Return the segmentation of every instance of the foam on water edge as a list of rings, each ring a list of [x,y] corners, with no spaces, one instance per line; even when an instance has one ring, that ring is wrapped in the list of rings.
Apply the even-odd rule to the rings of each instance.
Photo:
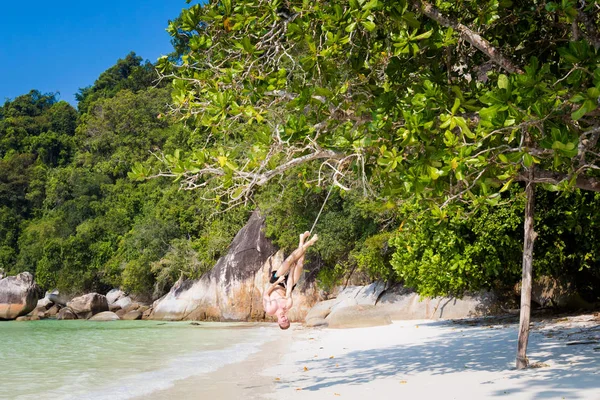
[[[78,390],[72,385],[67,385],[45,394],[52,396],[49,398],[68,400],[82,399],[95,400],[107,399],[116,400],[124,400],[145,395],[174,386],[176,381],[213,372],[226,365],[241,362],[251,355],[259,351],[262,345],[274,337],[274,329],[259,328],[260,335],[252,335],[253,342],[237,343],[223,349],[200,351],[177,357],[169,361],[165,367],[156,370],[148,371],[126,376],[111,384],[89,391],[82,388]]]

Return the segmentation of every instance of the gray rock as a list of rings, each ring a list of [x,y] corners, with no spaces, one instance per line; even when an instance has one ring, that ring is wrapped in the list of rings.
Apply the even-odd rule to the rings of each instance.
[[[310,309],[305,318],[307,322],[311,319],[325,319],[331,312],[333,307],[337,305],[341,301],[337,299],[332,299],[320,302],[316,304]]]
[[[28,272],[24,272],[14,276],[10,276],[0,280],[0,319],[10,320],[29,313],[36,307],[38,299],[38,288],[34,281],[33,275]]]
[[[494,314],[496,308],[496,297],[493,293],[485,292],[463,296],[462,298],[446,297],[437,297],[433,298],[421,297],[416,293],[399,285],[385,292],[377,303],[377,307],[388,313],[393,320],[432,319],[456,319],[476,317]]]
[[[132,303],[132,301],[130,297],[126,296],[127,297],[121,297],[120,299],[113,303],[114,305],[119,307],[122,309],[127,309]]]
[[[97,293],[90,293],[73,299],[67,303],[67,306],[71,308],[73,312],[77,315],[79,319],[87,319],[96,314],[104,311],[108,311],[108,304],[107,300],[105,296]]]
[[[307,319],[304,325],[307,327],[323,327],[323,328],[328,326],[328,323],[326,319],[322,318],[310,318],[312,319]]]
[[[134,311],[138,310],[141,306],[141,304],[137,302],[132,302],[129,306],[125,307],[125,309],[127,312]]]
[[[142,314],[141,312],[137,310],[133,310],[126,313],[122,318],[124,320],[138,320],[142,318]]]
[[[73,320],[78,319],[77,315],[73,312],[73,310],[68,307],[64,307],[62,308],[61,308],[56,316],[57,321],[58,320]]]
[[[25,315],[27,316],[21,316],[16,318],[15,321],[21,322],[22,321],[30,321],[31,316]]]
[[[277,252],[274,246],[265,236],[263,230],[264,219],[255,211],[244,227],[240,230],[233,240],[226,254],[220,258],[212,270],[197,280],[178,281],[166,296],[155,302],[151,318],[165,320],[206,320],[239,321],[272,319],[265,316],[262,304],[262,293],[269,285],[268,281],[272,270],[276,269],[283,260],[283,252]],[[291,321],[302,321],[318,296],[315,285],[304,285],[302,280],[294,292],[294,306],[288,315]]]
[[[537,304],[541,307],[552,307],[563,310],[590,309],[594,309],[593,305],[588,303],[576,292],[574,283],[566,279],[558,279],[548,276],[541,276],[535,278],[532,283],[531,301]],[[521,282],[515,285],[515,293],[520,296]]]
[[[154,308],[150,307],[142,313],[142,319],[144,320],[151,319],[152,313],[153,313],[153,309]]]
[[[46,294],[49,300],[56,304],[58,304],[65,307],[70,299],[69,297],[65,295],[60,293],[57,289],[54,290]]]
[[[106,295],[107,301],[109,305],[113,304],[123,297],[127,296],[124,292],[118,289],[111,289]]]
[[[48,298],[48,292],[46,292],[46,294],[44,298],[38,300],[36,309],[38,307],[43,307],[47,309],[48,309],[55,304]]]
[[[356,305],[334,310],[326,319],[329,328],[353,328],[379,326],[384,325],[388,325],[392,323],[391,319],[389,314],[380,308],[374,306],[362,305]]]
[[[110,311],[105,311],[94,315],[88,320],[93,321],[113,321],[118,320],[120,319],[118,315]]]
[[[379,282],[363,287],[359,286],[349,287],[339,291],[337,298],[318,303],[306,315],[305,326],[313,326],[320,323],[320,319],[325,318],[331,328],[369,326],[387,324],[389,320],[438,319],[455,319],[491,315],[499,310],[496,297],[493,293],[488,292],[466,295],[462,298],[439,297],[433,298],[422,298],[413,291],[400,285],[385,289],[385,285]]]
[[[42,319],[46,318],[46,315],[47,311],[45,306],[38,306],[32,311],[28,314],[30,317],[35,316],[40,317],[38,318]]]
[[[61,308],[60,306],[55,304],[47,310],[46,315],[46,317],[50,318],[56,316]]]
[[[113,303],[114,304],[109,304],[109,311],[115,312],[121,309],[122,308],[118,305]]]

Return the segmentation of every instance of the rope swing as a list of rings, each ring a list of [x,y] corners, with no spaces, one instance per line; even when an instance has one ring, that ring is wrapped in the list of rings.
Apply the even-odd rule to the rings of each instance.
[[[312,233],[318,221],[326,203],[334,187],[334,185],[332,184],[328,193],[325,199],[317,216],[309,232],[312,236]]]

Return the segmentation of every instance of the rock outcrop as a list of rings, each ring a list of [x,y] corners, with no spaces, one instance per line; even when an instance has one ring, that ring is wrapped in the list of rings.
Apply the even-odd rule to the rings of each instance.
[[[66,306],[70,298],[66,295],[61,293],[57,290],[56,289],[46,294],[46,297],[55,304],[57,304],[61,306]]]
[[[531,301],[540,307],[547,308],[549,307],[561,310],[593,309],[595,307],[583,299],[577,291],[574,284],[565,278],[558,279],[548,276],[540,276],[533,279],[532,286]],[[515,285],[515,295],[520,296],[521,286],[521,281]]]
[[[24,272],[15,276],[11,276],[0,279],[0,319],[11,320],[27,314],[36,308],[38,300],[38,288],[34,281],[33,275],[28,272]]]
[[[264,219],[255,211],[244,227],[240,230],[232,242],[226,255],[219,259],[213,269],[198,280],[178,281],[168,294],[154,303],[150,318],[164,320],[211,320],[228,321],[275,320],[265,315],[262,305],[262,293],[269,285],[268,281],[271,271],[277,268],[283,259],[283,252],[277,252],[272,243],[264,236],[263,227]],[[294,293],[294,307],[288,315],[291,321],[302,321],[316,298],[316,288],[312,285],[304,285],[300,282]]]
[[[376,282],[370,285],[349,287],[340,291],[337,298],[317,303],[306,315],[305,325],[311,327],[347,328],[373,326],[389,324],[393,320],[434,319],[455,319],[490,315],[496,311],[496,298],[492,293],[484,292],[473,295],[467,295],[460,299],[447,297],[422,298],[416,293],[399,285],[389,288],[382,282]]]
[[[76,315],[80,319],[87,319],[96,314],[109,310],[107,300],[105,296],[97,293],[91,293],[74,298],[66,304]]]
[[[142,318],[142,312],[138,311],[139,310],[135,310],[133,311],[129,311],[123,315],[121,319],[126,320],[138,320]]]
[[[111,289],[106,295],[107,301],[109,305],[111,305],[118,301],[120,299],[126,296],[124,292],[119,289]]]
[[[112,305],[121,309],[127,310],[132,304],[133,303],[130,297],[126,296],[124,297],[122,297],[113,303]]]
[[[113,312],[109,311],[105,311],[94,315],[88,320],[93,321],[115,321],[120,319],[118,315]]]
[[[73,320],[78,319],[76,314],[75,314],[71,308],[67,307],[62,307],[58,312],[56,316],[57,321],[58,320]]]

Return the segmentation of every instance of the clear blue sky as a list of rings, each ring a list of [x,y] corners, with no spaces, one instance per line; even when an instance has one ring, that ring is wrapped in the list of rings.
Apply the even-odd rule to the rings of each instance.
[[[73,0],[4,0],[0,9],[0,105],[7,98],[12,99],[33,89],[43,92],[60,92],[59,99],[75,104],[75,94],[79,89],[93,84],[99,74],[133,51],[143,58],[154,62],[159,56],[172,51],[169,35],[165,31],[169,19],[175,19],[183,8],[189,7],[184,0],[101,0],[97,1]]]

